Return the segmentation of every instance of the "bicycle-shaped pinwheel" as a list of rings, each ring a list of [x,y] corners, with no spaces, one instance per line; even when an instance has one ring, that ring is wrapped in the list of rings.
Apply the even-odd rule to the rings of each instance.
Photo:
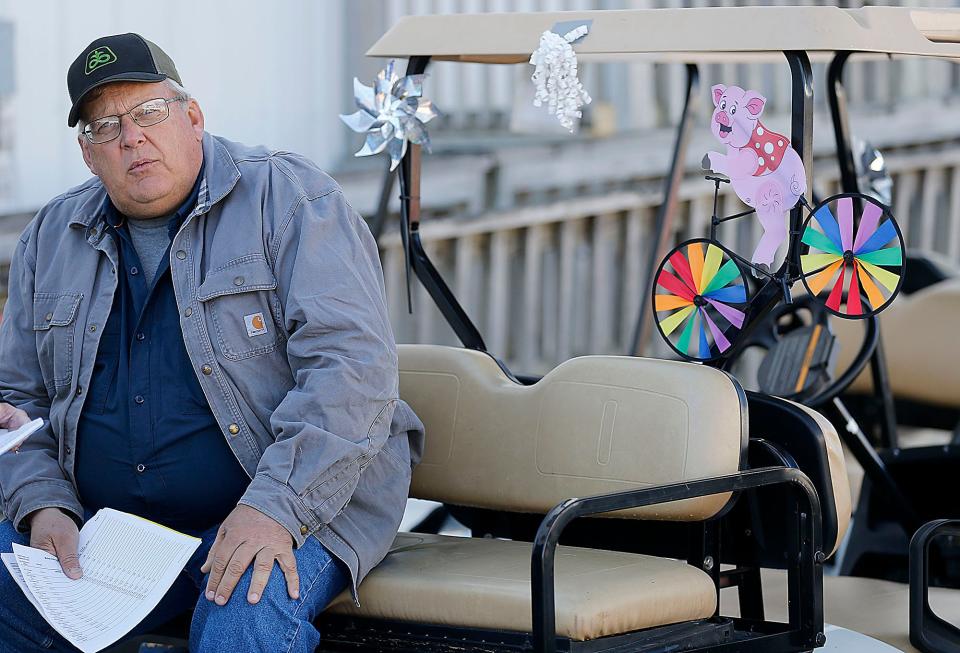
[[[686,359],[706,362],[726,358],[738,350],[738,338],[780,300],[791,302],[790,287],[800,280],[812,301],[829,313],[845,319],[863,319],[881,312],[895,299],[903,282],[904,242],[900,228],[887,207],[865,194],[837,194],[812,207],[804,197],[806,175],[800,160],[786,137],[766,129],[758,119],[766,100],[757,93],[734,87],[713,87],[714,109],[712,124],[714,135],[727,146],[727,154],[709,153],[704,159],[704,167],[727,176],[707,176],[715,185],[710,237],[685,241],[669,252],[655,272],[653,297],[655,322],[661,335],[675,352]],[[750,262],[716,240],[718,224],[755,214],[765,231]],[[735,193],[751,208],[745,212],[718,218],[717,201],[721,184],[730,182]],[[799,203],[807,212],[800,228],[787,233],[786,213]],[[770,267],[777,248],[786,237],[789,243],[784,264],[774,272]],[[755,293],[751,293],[747,270],[763,282]]]

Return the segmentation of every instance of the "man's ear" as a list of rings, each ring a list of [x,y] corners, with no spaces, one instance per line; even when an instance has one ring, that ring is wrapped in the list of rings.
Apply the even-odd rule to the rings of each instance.
[[[202,141],[204,128],[204,118],[202,110],[199,104],[195,99],[191,98],[188,102],[186,110],[188,119],[189,119],[194,130],[198,141]]]
[[[82,135],[78,135],[78,145],[80,146],[84,162],[93,175],[100,177],[90,151],[91,145]]]

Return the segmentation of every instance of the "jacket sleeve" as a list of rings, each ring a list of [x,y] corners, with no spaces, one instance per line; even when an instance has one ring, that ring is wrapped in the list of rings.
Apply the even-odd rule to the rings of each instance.
[[[385,303],[383,280],[376,243],[364,222],[346,202],[338,189],[314,198],[302,198],[276,237],[274,267],[288,335],[287,354],[295,384],[272,414],[271,427],[276,440],[263,453],[256,474],[240,502],[260,510],[286,527],[299,547],[310,533],[332,520],[350,500],[364,466],[376,456],[388,438],[398,394],[398,366],[396,348]]]
[[[19,449],[19,453],[0,455],[0,487],[5,515],[21,533],[28,530],[24,518],[31,513],[44,507],[58,507],[73,515],[78,522],[82,521],[82,509],[73,485],[67,479],[59,461],[59,440],[53,432],[49,419],[50,402],[41,371],[33,328],[34,279],[36,262],[34,245],[36,233],[29,228],[19,241],[11,262],[7,301],[0,326],[0,396],[2,400],[25,411],[32,418],[42,418],[45,423],[42,429],[30,436]]]

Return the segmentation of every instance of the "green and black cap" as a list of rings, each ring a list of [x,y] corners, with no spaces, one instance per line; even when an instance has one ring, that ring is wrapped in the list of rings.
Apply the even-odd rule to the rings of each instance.
[[[181,79],[171,58],[155,44],[134,33],[128,33],[103,37],[95,40],[75,59],[68,70],[67,83],[72,104],[68,118],[68,126],[73,127],[78,123],[78,107],[88,92],[100,86],[117,81],[156,82],[169,78],[182,85]]]

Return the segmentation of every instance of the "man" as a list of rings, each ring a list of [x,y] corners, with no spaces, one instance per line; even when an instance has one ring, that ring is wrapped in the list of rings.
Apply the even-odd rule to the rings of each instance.
[[[375,242],[334,181],[301,156],[239,145],[205,133],[201,106],[184,91],[172,61],[160,48],[134,33],[96,39],[73,63],[67,76],[72,105],[67,125],[78,125],[81,153],[94,178],[49,202],[23,233],[13,260],[0,341],[0,424],[10,428],[37,416],[49,422],[13,453],[0,456],[0,488],[7,522],[0,524],[0,551],[11,551],[11,541],[41,547],[56,556],[71,579],[83,575],[77,556],[78,525],[103,506],[128,511],[200,537],[204,541],[168,595],[135,632],[143,632],[195,605],[189,643],[192,651],[313,651],[320,639],[311,621],[338,592],[355,586],[385,555],[402,517],[411,471],[422,449],[422,424],[398,396],[397,362]],[[75,650],[45,623],[5,571],[0,576],[0,651]]]

